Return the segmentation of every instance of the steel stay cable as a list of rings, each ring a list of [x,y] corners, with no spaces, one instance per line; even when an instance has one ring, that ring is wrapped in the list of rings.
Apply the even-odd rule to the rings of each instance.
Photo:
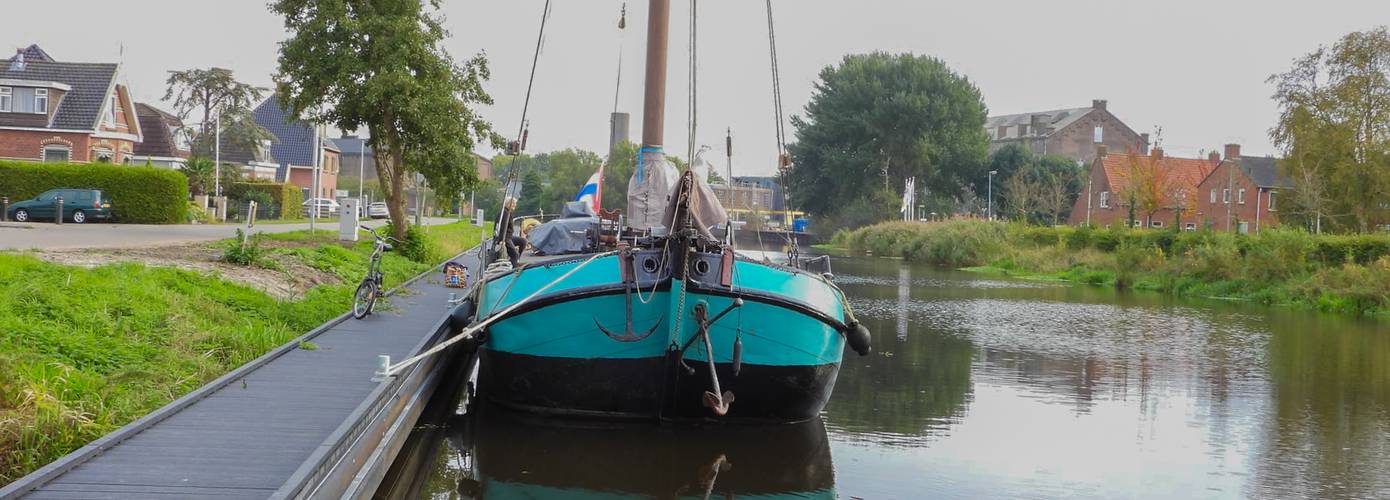
[[[474,333],[504,317],[512,311],[529,302],[552,287],[558,284],[601,257],[615,255],[617,251],[611,251],[594,255],[558,278],[548,283],[528,296],[477,324],[466,328],[452,338],[438,344],[424,352],[395,364],[389,364],[389,356],[381,355],[378,359],[383,361],[383,367],[376,373],[377,377],[387,377],[395,375],[402,369],[442,350],[466,338],[472,338]]]

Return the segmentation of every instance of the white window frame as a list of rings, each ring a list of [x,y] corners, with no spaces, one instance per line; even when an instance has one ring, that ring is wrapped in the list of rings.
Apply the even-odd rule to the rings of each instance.
[[[1164,224],[1162,220],[1159,220],[1155,219],[1150,222],[1151,227],[1154,228],[1163,228]]]
[[[1246,188],[1240,188],[1237,193],[1237,197],[1238,203],[1242,205],[1245,204],[1245,196]]]
[[[117,126],[115,110],[118,103],[118,97],[116,93],[113,93],[110,100],[110,105],[109,105],[106,118],[110,127],[114,128]]]
[[[1214,188],[1210,190],[1210,203],[1213,204],[1217,203],[1217,190]]]
[[[8,86],[0,86],[0,112],[10,112],[13,108],[13,88]]]
[[[1197,228],[1197,224],[1193,222],[1188,222],[1184,224],[1184,231],[1189,232],[1195,232]]]
[[[114,150],[103,148],[97,148],[92,150],[92,155],[91,159],[93,163],[101,163],[102,157],[109,157],[109,161],[105,162],[115,164],[116,153]]]
[[[1110,208],[1109,201],[1109,191],[1104,191],[1100,193],[1099,206],[1101,208]]]
[[[1222,189],[1222,204],[1230,204],[1230,189]]]
[[[60,151],[66,154],[67,158],[65,162],[70,162],[72,157],[72,148],[65,145],[45,145],[41,151],[41,156],[40,160],[43,162],[49,162],[47,156],[50,151]]]
[[[1277,192],[1272,190],[1267,192],[1268,206],[1267,211],[1273,212],[1277,211],[1276,206],[1275,200],[1275,196]]]
[[[35,89],[34,100],[34,113],[39,114],[48,114],[49,98],[49,90],[40,88],[41,89]]]

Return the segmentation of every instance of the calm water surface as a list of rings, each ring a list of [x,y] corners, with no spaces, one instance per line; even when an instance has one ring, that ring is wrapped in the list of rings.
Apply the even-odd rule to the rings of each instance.
[[[890,260],[838,259],[834,268],[858,315],[874,332],[875,355],[862,358],[848,352],[832,399],[820,422],[768,428],[687,428],[536,423],[484,408],[470,416],[451,415],[456,404],[445,396],[440,417],[421,424],[393,474],[394,489],[381,495],[426,498],[858,497],[862,498],[1121,497],[1190,498],[1390,498],[1390,324],[1213,302],[1175,301],[1151,294],[993,278],[913,266]]]

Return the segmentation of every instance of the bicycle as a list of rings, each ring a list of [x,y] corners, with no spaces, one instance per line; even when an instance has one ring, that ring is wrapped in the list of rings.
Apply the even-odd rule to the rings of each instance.
[[[370,259],[367,274],[355,292],[352,313],[355,318],[360,320],[371,314],[377,299],[381,294],[381,289],[383,282],[383,274],[380,270],[380,265],[383,253],[389,251],[393,248],[386,240],[400,242],[393,237],[383,236],[365,226],[358,226],[370,233],[375,239],[373,252]]]

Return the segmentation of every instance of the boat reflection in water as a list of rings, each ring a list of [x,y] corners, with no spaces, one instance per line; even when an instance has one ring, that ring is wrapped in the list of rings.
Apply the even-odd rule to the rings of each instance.
[[[452,486],[465,498],[574,498],[675,497],[696,498],[742,496],[805,498],[835,498],[833,466],[826,431],[819,417],[803,423],[771,426],[746,426],[678,427],[643,424],[615,424],[577,426],[571,421],[538,420],[494,408],[485,408],[482,415],[454,420],[447,431],[445,448],[436,457],[437,468],[424,484],[424,490]],[[450,497],[452,492],[419,491],[419,497]]]

